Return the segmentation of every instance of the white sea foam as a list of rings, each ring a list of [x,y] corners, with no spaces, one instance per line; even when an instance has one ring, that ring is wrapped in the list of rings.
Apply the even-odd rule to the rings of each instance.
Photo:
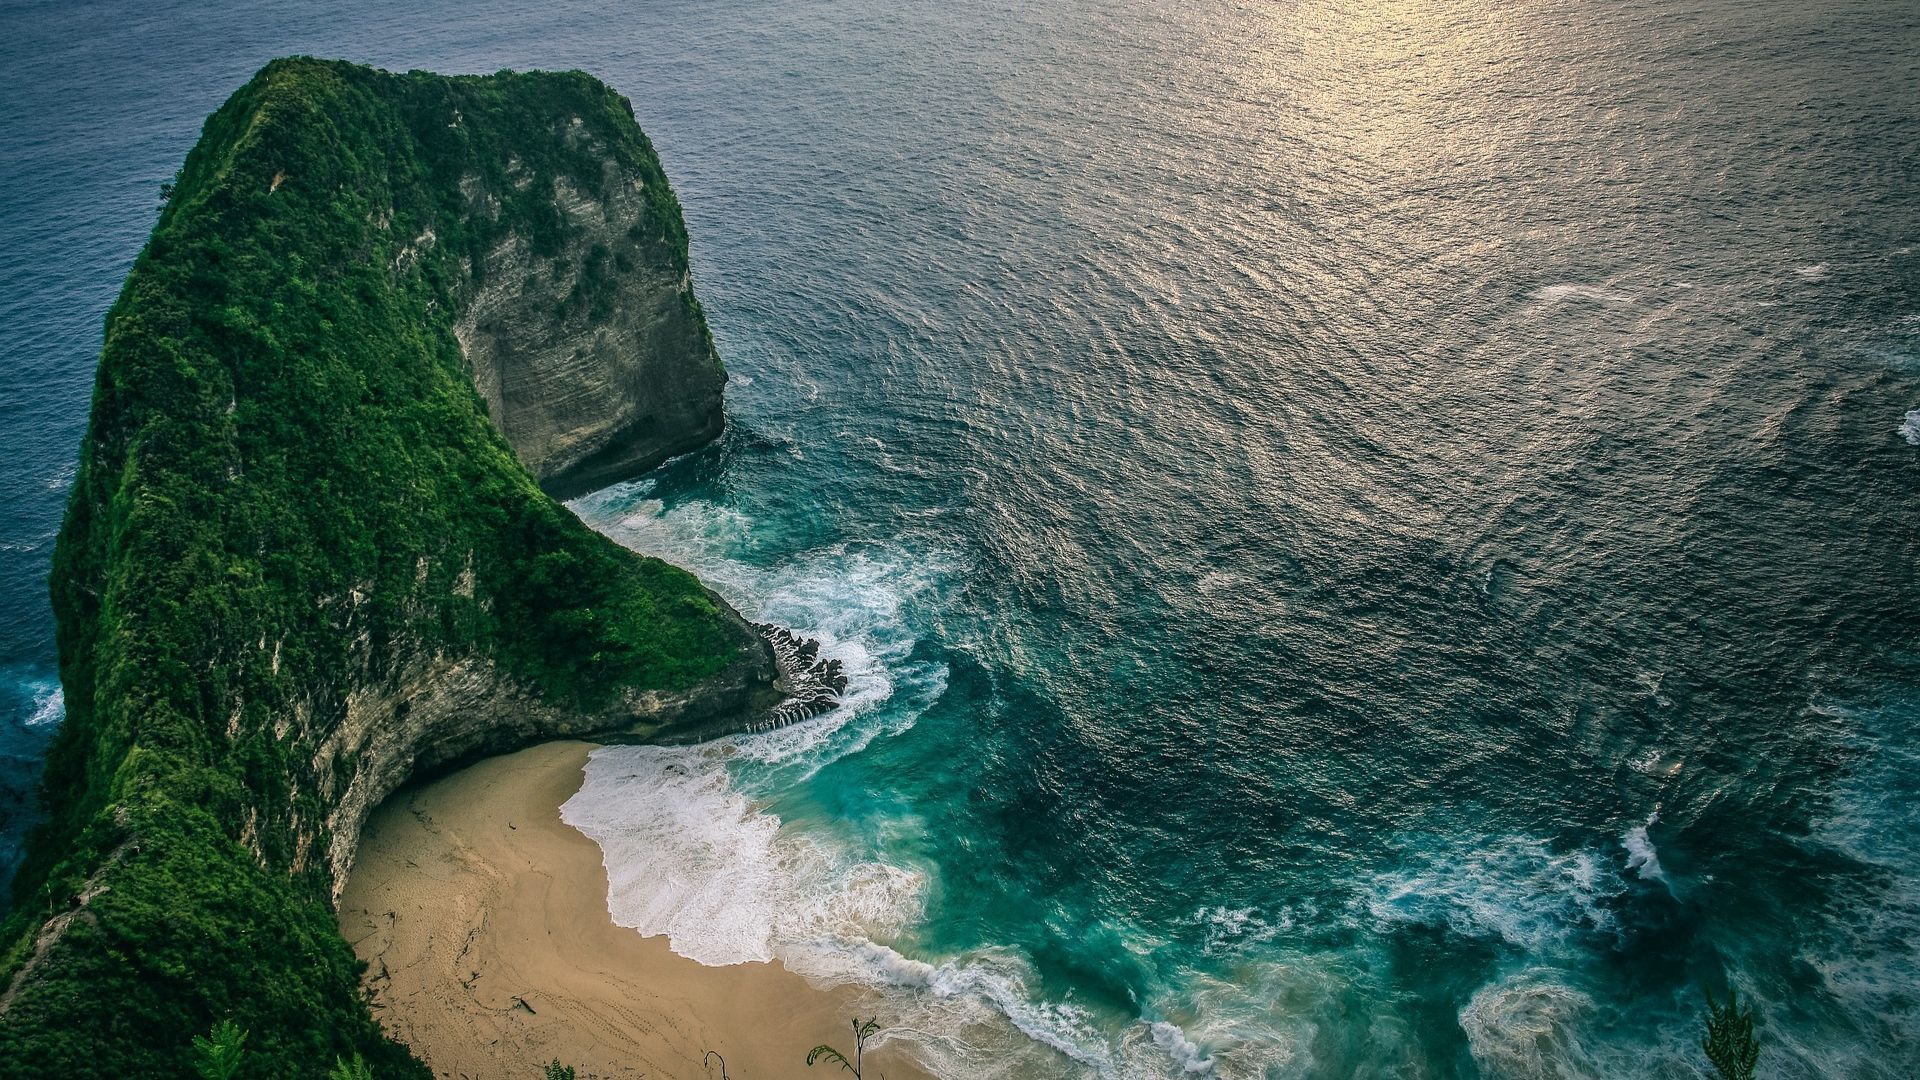
[[[1636,674],[1635,680],[1655,702],[1663,707],[1671,707],[1674,703],[1663,691],[1665,673],[1641,671]]]
[[[1657,851],[1649,835],[1649,828],[1658,822],[1659,815],[1656,811],[1644,824],[1631,827],[1623,837],[1622,842],[1627,854],[1627,868],[1635,872],[1642,880],[1665,883],[1667,879],[1664,871],[1660,864]]]
[[[1561,982],[1547,969],[1532,969],[1478,989],[1458,1016],[1468,1041],[1469,1050],[1484,1077],[1536,1080],[1551,1078],[1585,1078],[1598,1075],[1574,1034],[1576,1022],[1594,1006],[1589,996]]]
[[[613,747],[592,754],[581,790],[562,807],[562,818],[601,845],[610,878],[609,909],[616,922],[649,935],[665,935],[676,952],[711,966],[772,959],[791,943],[895,935],[920,917],[928,887],[927,870],[872,859],[826,824],[789,828],[763,801],[887,733],[901,732],[944,689],[945,669],[908,660],[915,637],[903,614],[915,594],[935,587],[938,560],[879,545],[836,545],[804,553],[770,569],[737,557],[752,541],[751,521],[734,509],[700,501],[669,509],[640,486],[603,493],[578,503],[584,515],[622,543],[691,568],[755,619],[781,623],[820,641],[823,653],[842,662],[849,684],[840,707],[798,725],[691,747]]]
[[[1498,940],[1536,955],[1566,950],[1579,935],[1617,932],[1616,920],[1605,903],[1623,891],[1625,885],[1601,855],[1585,849],[1557,853],[1543,840],[1521,837],[1483,837],[1462,849],[1423,850],[1404,868],[1377,878],[1365,905],[1377,925],[1388,928],[1397,923],[1444,926],[1462,937]]]
[[[1907,412],[1904,416],[1902,422],[1896,429],[1899,435],[1911,445],[1920,446],[1920,409],[1915,409]]]
[[[1571,300],[1604,303],[1631,303],[1632,296],[1591,285],[1572,283],[1560,283],[1540,287],[1531,294],[1535,299],[1552,303],[1558,303]]]
[[[1814,942],[1797,958],[1818,973],[1843,1015],[1868,1020],[1852,1038],[1782,1045],[1782,1055],[1806,1063],[1808,1075],[1893,1076],[1886,1063],[1905,1059],[1920,1040],[1920,1008],[1914,1004],[1913,987],[1920,984],[1920,956],[1911,945],[1920,935],[1920,805],[1909,795],[1912,779],[1920,770],[1920,700],[1908,699],[1867,709],[1819,702],[1812,709],[1834,721],[1838,734],[1857,754],[1834,788],[1830,810],[1815,822],[1814,837],[1821,842],[1874,868],[1874,873],[1839,884],[1843,891],[1833,902],[1858,914],[1837,922],[1831,939]]]
[[[956,572],[955,560],[941,551],[909,551],[895,544],[842,542],[814,549],[768,567],[746,559],[757,539],[753,522],[737,509],[698,500],[667,509],[644,482],[609,489],[574,503],[585,519],[627,546],[690,569],[752,619],[784,625],[820,642],[823,654],[841,661],[849,682],[841,707],[816,720],[730,743],[734,755],[767,763],[787,763],[801,770],[789,783],[836,759],[862,750],[873,737],[904,731],[923,708],[944,690],[946,673],[940,666],[909,661],[917,637],[908,617],[913,607],[930,603],[941,582]]]
[[[1271,921],[1260,916],[1253,907],[1230,908],[1223,906],[1214,906],[1201,909],[1188,918],[1189,923],[1204,928],[1206,936],[1205,950],[1210,954],[1268,943],[1294,925],[1291,913],[1283,913]]]
[[[1830,265],[1824,262],[1815,264],[1805,265],[1796,268],[1795,273],[1803,279],[1816,281],[1821,280],[1828,276],[1830,271]]]
[[[36,728],[56,725],[64,719],[64,691],[58,682],[49,680],[32,683],[32,707],[25,721],[26,726]]]
[[[977,1077],[1052,1075],[1087,1075],[1108,1080],[1186,1080],[1201,1076],[1240,1080],[1282,1075],[1306,1060],[1314,1025],[1281,999],[1299,990],[1303,971],[1311,971],[1312,962],[1252,960],[1230,981],[1195,971],[1180,976],[1180,1019],[1156,1015],[1148,1002],[1149,1018],[1127,1023],[1068,1001],[1037,1001],[1033,966],[1014,950],[988,949],[937,965],[915,960],[872,942],[814,942],[782,954],[787,964],[821,982],[854,982],[897,989],[883,999],[896,1029],[908,1032],[935,1075]]]
[[[1257,1077],[1297,1057],[1307,1035],[1286,1037],[1246,1014],[1253,1008],[1240,992],[1218,995],[1206,1014],[1130,1022],[1068,1000],[1045,1000],[1031,962],[1016,950],[987,947],[931,964],[883,943],[906,940],[924,919],[935,870],[889,857],[889,838],[925,832],[923,822],[862,819],[855,825],[787,806],[807,776],[904,729],[945,689],[945,669],[913,661],[913,606],[927,601],[951,566],[936,555],[883,544],[837,544],[765,568],[748,559],[756,539],[753,523],[735,510],[701,501],[668,508],[643,485],[591,496],[575,506],[622,543],[691,568],[754,618],[782,623],[821,640],[823,652],[842,661],[850,681],[842,706],[800,725],[691,747],[608,747],[592,753],[581,790],[562,807],[562,818],[600,844],[609,875],[609,909],[616,923],[667,938],[675,952],[712,966],[773,959],[818,985],[860,984],[882,995],[891,1038],[907,1039],[935,1074],[976,1077],[1057,1074],[1065,1067],[1103,1078]],[[1198,914],[1221,945],[1254,946],[1278,934],[1291,918],[1223,907]]]
[[[782,830],[780,819],[755,807],[733,784],[727,765],[736,740],[690,748],[610,747],[593,752],[581,790],[562,807],[562,819],[600,844],[609,876],[609,909],[615,922],[649,935],[667,935],[674,952],[713,966],[774,959],[782,942],[898,933],[921,914],[927,882],[923,871],[863,859],[806,831]]]
[[[1215,1062],[1175,1024],[1158,1020],[1150,1025],[1151,1038],[1186,1074],[1205,1075],[1214,1073]]]
[[[1057,1052],[1103,1076],[1115,1075],[1107,1043],[1091,1013],[1069,1002],[1036,1001],[1029,991],[1033,973],[1024,959],[1008,950],[987,950],[968,958],[936,965],[914,960],[869,940],[832,942],[824,940],[804,943],[792,950],[788,964],[818,982],[831,983],[855,981],[916,991],[912,996],[892,1000],[902,1027],[951,1032],[992,1024],[996,1019],[1010,1023],[1026,1039]],[[1018,1053],[1018,1043],[1002,1049]],[[955,1062],[962,1073],[968,1066]]]
[[[64,491],[71,486],[77,474],[77,461],[66,463],[58,468],[45,479],[45,486],[52,491]]]

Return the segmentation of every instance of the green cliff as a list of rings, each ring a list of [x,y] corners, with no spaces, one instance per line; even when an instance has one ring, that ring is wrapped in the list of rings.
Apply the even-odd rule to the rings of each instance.
[[[547,495],[645,466],[717,433],[721,373],[688,279],[685,226],[655,156],[623,99],[584,74],[400,75],[299,58],[272,63],[209,119],[108,319],[91,420],[51,576],[68,716],[45,769],[46,824],[32,842],[0,940],[0,1076],[139,1077],[187,1074],[189,1037],[228,1017],[250,1031],[245,1077],[321,1076],[337,1056],[363,1052],[382,1079],[427,1073],[371,1021],[331,907],[367,812],[410,775],[540,738],[616,730],[656,736],[727,723],[774,701],[775,659],[766,642],[689,574],[606,541]]]

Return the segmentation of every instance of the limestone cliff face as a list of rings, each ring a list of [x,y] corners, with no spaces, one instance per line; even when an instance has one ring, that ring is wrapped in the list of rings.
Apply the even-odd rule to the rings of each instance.
[[[694,687],[678,691],[627,691],[604,710],[558,707],[485,658],[413,653],[381,679],[358,685],[347,694],[341,719],[319,743],[310,767],[313,778],[346,777],[329,798],[327,866],[337,898],[351,870],[362,827],[370,813],[402,784],[484,756],[504,753],[546,740],[616,735],[624,739],[685,741],[742,730],[791,709],[805,678],[781,669],[761,636],[761,647],[742,649],[726,668]]]
[[[722,392],[725,376],[684,264],[661,260],[643,239],[655,233],[648,177],[609,154],[578,120],[565,129],[567,139],[604,162],[597,193],[556,177],[552,199],[567,228],[557,250],[537,253],[527,235],[510,233],[485,255],[485,276],[471,285],[454,329],[491,417],[536,479],[555,497],[567,498],[636,474],[716,438],[723,425]],[[462,184],[479,211],[498,200],[476,176]],[[533,183],[524,170],[509,169],[509,183]]]

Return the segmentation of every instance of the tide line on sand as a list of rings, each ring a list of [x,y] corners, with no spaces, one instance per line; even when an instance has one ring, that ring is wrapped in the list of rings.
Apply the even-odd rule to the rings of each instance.
[[[560,820],[558,807],[579,788],[590,744],[562,741],[495,758],[393,797],[369,821],[338,909],[342,931],[368,966],[367,983],[381,1024],[444,1077],[535,1077],[553,1059],[576,1066],[580,1077],[718,1077],[701,1063],[709,1049],[723,1054],[732,1077],[802,1075],[807,1050],[818,1043],[846,1044],[849,1018],[873,1012],[864,991],[850,986],[819,990],[775,962],[709,967],[672,953],[665,938],[648,938],[612,922],[607,910],[607,878],[598,845]],[[924,1077],[901,1055],[883,1047],[873,1059],[894,1080]]]

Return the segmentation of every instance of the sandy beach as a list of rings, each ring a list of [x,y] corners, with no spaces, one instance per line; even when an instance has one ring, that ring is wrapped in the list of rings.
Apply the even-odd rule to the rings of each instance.
[[[848,1019],[870,1013],[858,988],[817,989],[775,963],[709,968],[670,952],[666,938],[647,938],[611,922],[606,905],[607,880],[598,845],[559,820],[558,807],[579,788],[589,743],[552,743],[488,761],[395,796],[370,819],[339,911],[342,931],[369,966],[368,981],[380,1022],[444,1078],[536,1080],[555,1058],[578,1069],[579,1077],[718,1078],[721,1070],[702,1068],[703,1054],[717,1050],[735,1080],[842,1074],[825,1066],[805,1067],[807,1049],[823,1041],[850,1051]],[[883,1071],[893,1080],[926,1076],[901,1054],[884,1047],[869,1056],[869,1077]]]

